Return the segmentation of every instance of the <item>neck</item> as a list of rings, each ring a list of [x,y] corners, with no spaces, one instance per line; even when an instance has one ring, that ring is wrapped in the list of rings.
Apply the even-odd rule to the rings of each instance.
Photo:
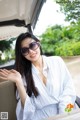
[[[43,60],[41,55],[37,61],[33,63],[36,68],[41,69],[43,68]]]

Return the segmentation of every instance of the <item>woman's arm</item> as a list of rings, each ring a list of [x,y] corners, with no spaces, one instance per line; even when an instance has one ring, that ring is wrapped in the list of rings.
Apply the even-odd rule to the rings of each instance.
[[[70,73],[67,67],[66,66],[66,65],[62,59],[60,59],[60,69],[61,73],[60,71],[62,83],[61,84],[62,88],[61,86],[62,90],[61,88],[61,93],[59,97],[60,102],[59,103],[59,112],[62,113],[60,112],[65,112],[65,109],[68,104],[73,104],[74,106],[76,98],[76,94],[74,84]]]
[[[10,70],[4,69],[0,69],[0,80],[8,80],[14,82],[16,84],[19,94],[19,95],[21,99],[22,106],[24,107],[25,101],[27,96],[26,91],[24,87],[23,82],[21,76],[21,74],[15,70],[14,69]]]

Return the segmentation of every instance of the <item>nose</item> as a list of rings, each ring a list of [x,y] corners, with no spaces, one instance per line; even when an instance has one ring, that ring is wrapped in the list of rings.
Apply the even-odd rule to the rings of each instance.
[[[29,49],[29,54],[33,52],[33,50],[31,49]]]

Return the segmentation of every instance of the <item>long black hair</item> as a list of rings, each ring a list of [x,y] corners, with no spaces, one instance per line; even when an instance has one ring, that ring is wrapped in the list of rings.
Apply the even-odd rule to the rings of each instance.
[[[21,50],[21,45],[22,41],[26,38],[31,38],[35,40],[35,41],[39,41],[40,40],[31,33],[27,32],[25,33],[23,33],[19,35],[16,42],[15,51],[15,69],[19,72],[21,72],[19,73],[23,76],[21,77],[25,77],[27,85],[27,93],[31,98],[32,94],[33,93],[36,98],[39,94],[38,91],[35,86],[32,75],[32,69],[31,71],[32,66],[31,61],[28,60],[22,55]],[[40,45],[40,50],[42,55],[42,50]]]

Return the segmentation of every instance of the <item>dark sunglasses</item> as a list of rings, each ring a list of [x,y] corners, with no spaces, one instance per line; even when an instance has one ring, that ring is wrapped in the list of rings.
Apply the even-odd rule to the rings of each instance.
[[[21,48],[21,52],[24,56],[24,54],[28,55],[29,53],[29,49],[34,50],[36,50],[40,45],[40,43],[38,42],[33,42],[29,44],[29,47],[25,47]]]

